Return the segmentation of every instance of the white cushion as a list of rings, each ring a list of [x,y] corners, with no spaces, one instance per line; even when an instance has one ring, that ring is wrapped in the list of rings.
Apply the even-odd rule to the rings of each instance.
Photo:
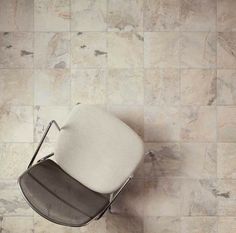
[[[143,157],[143,143],[139,136],[130,128],[124,123],[112,115],[101,109],[90,105],[78,104],[72,111],[65,125],[61,128],[55,149],[55,157],[56,161],[67,173],[92,190],[102,193],[111,193],[118,189],[134,171],[142,159]]]

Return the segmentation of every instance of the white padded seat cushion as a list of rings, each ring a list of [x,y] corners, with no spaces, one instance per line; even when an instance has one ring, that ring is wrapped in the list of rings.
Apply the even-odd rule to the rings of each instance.
[[[78,104],[72,111],[66,123],[61,129],[55,148],[55,160],[67,173],[92,190],[101,193],[111,193],[118,189],[134,171],[142,159],[143,157],[143,142],[137,134],[123,122],[104,110],[90,105]]]

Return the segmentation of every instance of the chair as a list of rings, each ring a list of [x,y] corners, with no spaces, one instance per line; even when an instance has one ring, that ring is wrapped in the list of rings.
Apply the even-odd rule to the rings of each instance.
[[[135,170],[143,158],[143,143],[137,134],[124,123],[106,111],[90,105],[78,104],[73,109],[63,127],[60,128],[56,121],[51,121],[46,129],[44,134],[30,162],[27,170],[19,177],[18,182],[24,197],[28,203],[36,212],[50,221],[62,225],[78,227],[83,226],[95,219],[99,219],[109,209],[116,198],[131,179]],[[52,125],[56,126],[59,132],[53,153],[46,156],[33,165],[36,157]],[[50,159],[53,155],[55,161]]]

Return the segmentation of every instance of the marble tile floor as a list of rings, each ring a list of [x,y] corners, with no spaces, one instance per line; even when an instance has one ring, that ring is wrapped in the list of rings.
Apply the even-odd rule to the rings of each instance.
[[[236,233],[236,227],[236,0],[231,0],[0,0],[0,233],[178,233]],[[101,220],[83,228],[69,228],[50,223],[33,212],[24,201],[16,184],[17,177],[24,171],[46,126],[52,118],[62,124],[71,109],[76,102],[99,105],[118,116],[139,134],[145,142],[145,150],[155,151],[154,155],[146,156],[136,173],[134,179],[117,200],[113,207],[114,215],[106,214]],[[42,156],[53,151],[53,147],[57,134],[57,130],[52,130],[40,154]]]

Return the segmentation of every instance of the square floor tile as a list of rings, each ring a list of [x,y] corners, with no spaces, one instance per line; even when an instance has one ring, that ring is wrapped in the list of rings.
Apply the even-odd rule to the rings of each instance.
[[[236,232],[236,218],[234,217],[221,217],[219,218],[218,219],[218,233],[231,233]]]

